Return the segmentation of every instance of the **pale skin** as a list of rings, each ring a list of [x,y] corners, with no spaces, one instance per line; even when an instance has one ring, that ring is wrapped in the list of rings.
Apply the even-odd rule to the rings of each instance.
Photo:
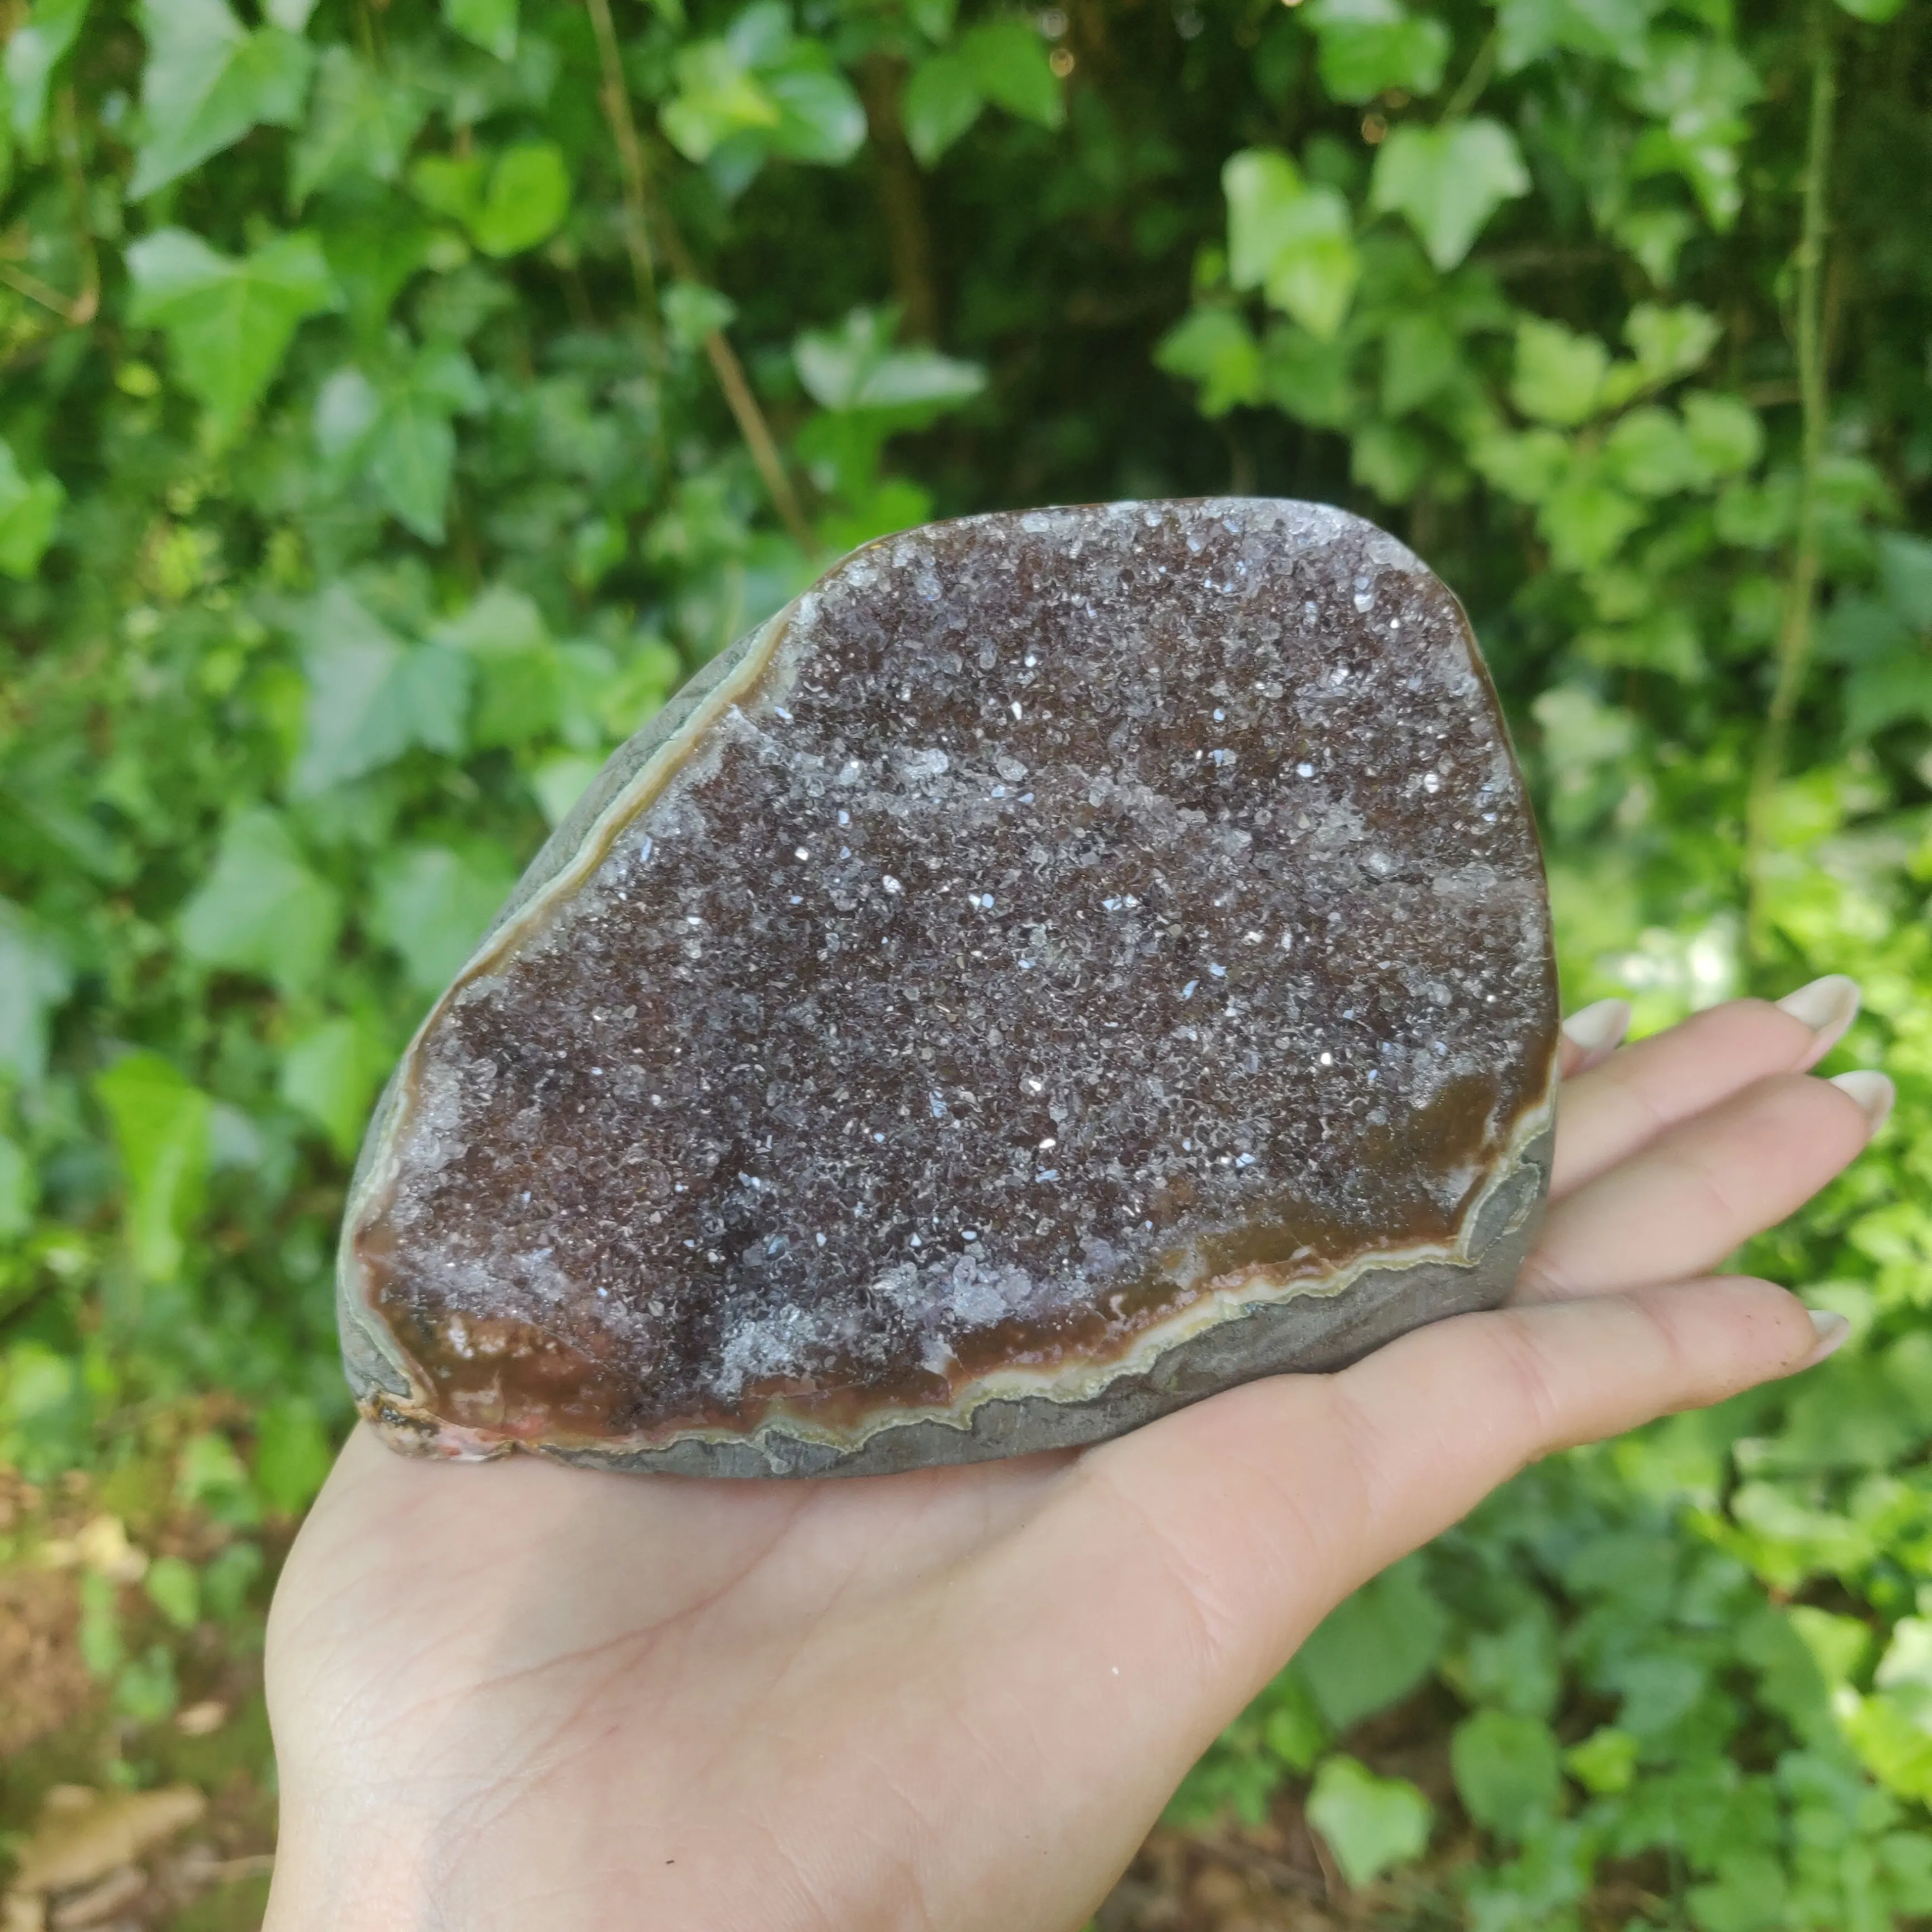
[[[1420,1330],[1342,1373],[1252,1383],[1091,1450],[871,1480],[748,1482],[593,1474],[524,1458],[468,1467],[404,1460],[358,1429],[303,1529],[280,1584],[270,1625],[267,1684],[280,1769],[284,1829],[266,1932],[1070,1932],[1087,1922],[1192,1761],[1349,1590],[1448,1526],[1528,1461],[1811,1366],[1843,1338],[1844,1325],[1767,1281],[1712,1273],[1743,1240],[1790,1213],[1862,1151],[1891,1102],[1882,1075],[1808,1076],[1852,1017],[1856,992],[1834,978],[1774,1005],[1739,1000],[1619,1051],[1620,1011],[1596,1008],[1570,1023],[1551,1213],[1510,1306]]]

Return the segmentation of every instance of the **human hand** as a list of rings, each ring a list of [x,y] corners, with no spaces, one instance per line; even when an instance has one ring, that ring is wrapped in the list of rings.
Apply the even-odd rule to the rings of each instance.
[[[270,1620],[267,1685],[280,1764],[283,1836],[265,1932],[1056,1932],[1084,1923],[1195,1757],[1350,1589],[1454,1522],[1527,1461],[1808,1366],[1846,1332],[1768,1282],[1706,1274],[1744,1239],[1790,1214],[1860,1151],[1892,1104],[1882,1075],[1804,1077],[1850,1022],[1856,991],[1834,977],[1772,1005],[1738,1000],[1619,1052],[1626,1010],[1607,1004],[1576,1017],[1568,1034],[1551,1212],[1508,1308],[1425,1328],[1340,1374],[1257,1382],[1086,1451],[848,1481],[742,1481],[590,1474],[526,1458],[471,1466],[404,1460],[358,1429],[290,1554]]]

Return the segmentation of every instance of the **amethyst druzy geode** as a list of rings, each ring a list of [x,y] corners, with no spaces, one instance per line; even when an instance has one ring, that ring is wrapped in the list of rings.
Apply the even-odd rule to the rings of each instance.
[[[1546,901],[1534,829],[1493,692],[1456,599],[1406,548],[1358,518],[1296,502],[1225,499],[990,514],[872,543],[709,667],[609,764],[419,1031],[381,1106],[353,1186],[340,1256],[346,1358],[363,1410],[398,1446],[468,1456],[520,1448],[600,1466],[734,1475],[878,1472],[1088,1443],[1258,1375],[1338,1366],[1408,1328],[1503,1297],[1540,1214],[1550,1157],[1558,1017]]]

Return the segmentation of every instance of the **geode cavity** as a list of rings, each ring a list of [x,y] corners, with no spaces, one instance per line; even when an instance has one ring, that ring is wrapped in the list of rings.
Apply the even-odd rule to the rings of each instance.
[[[354,1186],[341,1249],[340,1306],[348,1366],[364,1411],[398,1445],[468,1456],[518,1447],[607,1466],[734,1474],[885,1472],[1094,1442],[1241,1380],[1342,1364],[1406,1329],[1504,1296],[1539,1217],[1548,1164],[1557,1023],[1549,922],[1536,836],[1495,697],[1456,601],[1406,549],[1358,518],[1299,503],[1222,499],[982,516],[873,543],[706,669],[613,760],[533,864],[483,945],[423,1024],[379,1111]]]

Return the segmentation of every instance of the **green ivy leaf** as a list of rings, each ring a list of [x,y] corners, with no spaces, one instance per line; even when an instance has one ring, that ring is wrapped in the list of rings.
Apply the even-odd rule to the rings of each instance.
[[[0,571],[22,580],[34,576],[55,532],[66,496],[59,480],[46,473],[30,478],[22,474],[10,446],[0,440]]]
[[[185,1237],[200,1213],[212,1152],[212,1103],[208,1096],[189,1083],[170,1063],[150,1052],[127,1054],[96,1078],[94,1089],[107,1112],[128,1186],[124,1222],[134,1267],[142,1279],[157,1282],[175,1280],[184,1259]]]
[[[1886,532],[1878,538],[1881,579],[1888,604],[1905,623],[1922,630],[1932,630],[1932,540],[1898,532]]]
[[[1614,482],[1639,496],[1663,497],[1707,480],[1708,474],[1684,426],[1670,412],[1653,406],[1633,410],[1616,423],[1604,443],[1605,473]]]
[[[1360,271],[1348,202],[1334,188],[1309,185],[1286,154],[1252,148],[1235,154],[1224,166],[1221,178],[1228,208],[1229,278],[1237,290],[1261,289],[1268,304],[1291,316],[1318,340],[1334,338],[1347,312]]]
[[[444,513],[456,446],[449,410],[419,388],[406,383],[387,400],[373,435],[368,454],[368,472],[387,506],[405,526],[426,542],[440,544],[444,535]]]
[[[1432,1808],[1423,1793],[1406,1779],[1379,1778],[1352,1757],[1336,1755],[1324,1761],[1318,1772],[1306,1807],[1309,1822],[1321,1833],[1352,1887],[1367,1886],[1390,1868],[1418,1856],[1427,1846],[1432,1823]]]
[[[660,121],[668,140],[688,160],[703,164],[724,140],[743,132],[766,130],[778,126],[782,111],[734,49],[724,40],[710,40],[691,44],[679,50],[674,67],[680,91],[660,111]]]
[[[1683,397],[1682,408],[1688,438],[1700,464],[1710,477],[1726,477],[1744,472],[1755,466],[1763,451],[1764,434],[1761,418],[1742,398],[1704,392],[1693,392]]]
[[[1412,496],[1430,470],[1432,453],[1429,443],[1409,425],[1390,422],[1370,422],[1359,429],[1351,441],[1351,476],[1386,502],[1400,503]]]
[[[1382,404],[1384,412],[1391,416],[1403,416],[1433,398],[1451,383],[1462,366],[1457,334],[1439,315],[1424,310],[1399,316],[1390,325],[1383,338]]]
[[[1336,1733],[1401,1700],[1423,1682],[1436,1660],[1448,1625],[1445,1613],[1426,1588],[1418,1561],[1407,1558],[1354,1593],[1312,1632],[1298,1654],[1297,1667],[1325,1720]]]
[[[900,110],[908,143],[922,164],[929,167],[974,124],[986,104],[968,63],[957,54],[941,52],[927,56],[914,68],[905,88]]]
[[[72,972],[61,948],[20,908],[5,898],[0,898],[0,1067],[29,1092],[38,1088],[46,1075],[50,1016],[65,999],[71,986]]]
[[[943,44],[951,38],[958,10],[958,0],[908,0],[907,13],[914,27],[929,40]]]
[[[339,1017],[320,1022],[294,1039],[282,1053],[277,1088],[282,1100],[320,1129],[339,1156],[346,1160],[353,1156],[368,1118],[369,1106],[390,1059],[387,1043],[373,1028],[356,1018]]]
[[[773,152],[787,159],[823,166],[842,166],[863,146],[866,134],[866,114],[857,94],[842,75],[826,60],[822,64],[800,62],[784,70],[765,73],[760,76],[780,116],[768,136]]]
[[[274,25],[245,32],[224,0],[145,0],[140,16],[150,52],[142,78],[142,106],[146,130],[127,192],[131,199],[142,199],[233,143],[257,124],[294,125],[300,115],[315,56],[306,40]]]
[[[1591,1794],[1612,1797],[1630,1790],[1636,1774],[1639,1748],[1637,1740],[1630,1734],[1610,1726],[1601,1726],[1563,1754],[1563,1766]]]
[[[231,440],[246,412],[274,378],[300,321],[339,305],[340,297],[316,238],[302,232],[274,237],[239,260],[219,254],[198,236],[170,227],[148,236],[128,248],[126,260],[135,290],[129,320],[160,326],[168,338],[171,361],[182,384],[206,404],[221,440]]]
[[[1542,502],[1537,518],[1538,527],[1550,542],[1552,558],[1562,568],[1582,572],[1598,568],[1615,554],[1626,537],[1642,524],[1646,514],[1640,503],[1610,483],[1586,472],[1573,475],[1557,484]],[[1672,652],[1672,662],[1684,663],[1682,654]]]
[[[444,23],[452,31],[499,59],[507,62],[516,53],[518,35],[518,0],[441,0]]]
[[[1636,176],[1676,172],[1692,188],[1712,225],[1722,231],[1732,224],[1742,202],[1736,149],[1748,131],[1742,111],[1762,92],[1756,73],[1736,49],[1713,34],[1653,33],[1646,43],[1644,64],[1631,89],[1635,104],[1650,121],[1632,148],[1630,166]]]
[[[548,238],[560,226],[570,205],[570,184],[562,152],[554,142],[531,141],[504,150],[491,167],[483,195],[469,224],[471,236],[484,254],[499,259],[520,253]]]
[[[90,0],[35,0],[30,14],[15,29],[5,48],[3,74],[11,96],[10,124],[15,136],[33,158],[38,158],[44,148],[47,87],[52,73],[76,41]]]
[[[1592,58],[1614,60],[1630,68],[1642,63],[1651,8],[1641,0],[1501,0],[1497,9],[1498,65],[1504,74],[1514,75],[1557,49],[1576,52]]]
[[[331,1444],[313,1403],[299,1396],[285,1396],[267,1403],[256,1418],[254,1486],[268,1509],[285,1517],[298,1515],[313,1500],[328,1474],[333,1460]]]
[[[1059,129],[1065,118],[1065,104],[1059,79],[1052,73],[1048,50],[1036,30],[1027,22],[1009,18],[985,23],[970,29],[960,40],[959,53],[976,86],[988,100],[1016,116],[1051,130]]]
[[[1236,405],[1257,401],[1262,392],[1262,360],[1260,349],[1243,317],[1232,310],[1219,307],[1196,309],[1158,342],[1153,357],[1157,366],[1168,373],[1200,385],[1198,405],[1204,416],[1220,416]]]
[[[736,304],[721,292],[699,284],[675,280],[662,290],[660,301],[666,327],[674,342],[686,350],[697,350],[710,335],[728,327],[736,314]]]
[[[200,1613],[200,1577],[194,1567],[179,1556],[163,1556],[151,1563],[142,1580],[146,1594],[166,1619],[178,1630],[189,1630],[198,1622]]]
[[[404,847],[386,859],[377,871],[370,916],[371,932],[400,956],[411,983],[424,994],[440,992],[468,959],[479,938],[514,882],[515,873],[499,851],[482,845],[466,853],[436,845]]]
[[[1577,334],[1561,324],[1526,316],[1518,322],[1511,398],[1523,414],[1539,422],[1569,428],[1586,421],[1596,412],[1610,360],[1608,350],[1596,338]]]
[[[1451,1740],[1451,1765],[1458,1796],[1472,1820],[1506,1842],[1520,1844],[1539,1822],[1553,1814],[1562,1785],[1557,1741],[1549,1725],[1540,1718],[1492,1709],[1479,1712],[1457,1726]]]
[[[308,694],[304,742],[290,781],[297,796],[311,795],[392,762],[413,745],[454,754],[461,750],[470,680],[469,662],[462,652],[440,645],[405,646],[369,614],[346,585],[328,585],[303,614],[301,626]]]
[[[478,688],[471,727],[472,742],[480,747],[520,744],[556,730],[562,692],[564,666],[537,606],[526,594],[498,584],[486,590],[460,616],[437,628],[433,642],[464,652],[476,668]]]
[[[18,1142],[8,1136],[0,1136],[0,1242],[16,1242],[32,1228],[38,1195],[38,1180],[34,1165]],[[14,1298],[10,1295],[0,1306],[4,1308]]]
[[[1426,97],[1439,88],[1451,42],[1449,29],[1436,19],[1412,16],[1396,0],[1310,0],[1302,16],[1318,37],[1318,69],[1323,88],[1336,100],[1364,103],[1388,90],[1400,89]]]
[[[347,47],[338,44],[322,56],[307,129],[294,148],[291,160],[290,200],[298,208],[317,188],[358,172],[383,182],[394,180],[428,111],[429,96],[408,81],[370,66]]]
[[[1343,428],[1354,421],[1363,402],[1353,378],[1352,351],[1346,340],[1322,341],[1291,324],[1271,328],[1262,351],[1260,382],[1262,392],[1292,418],[1317,428]]]
[[[986,385],[986,372],[981,366],[923,348],[892,348],[889,318],[877,310],[854,310],[838,331],[804,332],[794,344],[794,360],[807,393],[824,407],[833,411],[912,411],[928,416],[958,405],[979,394]]]
[[[1378,209],[1402,214],[1420,240],[1437,270],[1447,271],[1462,262],[1482,228],[1504,202],[1528,194],[1531,182],[1513,134],[1498,122],[1478,118],[1427,127],[1407,122],[1392,130],[1378,151],[1370,189],[1371,203]]]
[[[205,965],[253,973],[287,992],[312,985],[331,956],[341,920],[337,892],[308,866],[282,816],[264,806],[238,814],[223,835],[213,868],[178,915],[178,931],[188,956]]]

